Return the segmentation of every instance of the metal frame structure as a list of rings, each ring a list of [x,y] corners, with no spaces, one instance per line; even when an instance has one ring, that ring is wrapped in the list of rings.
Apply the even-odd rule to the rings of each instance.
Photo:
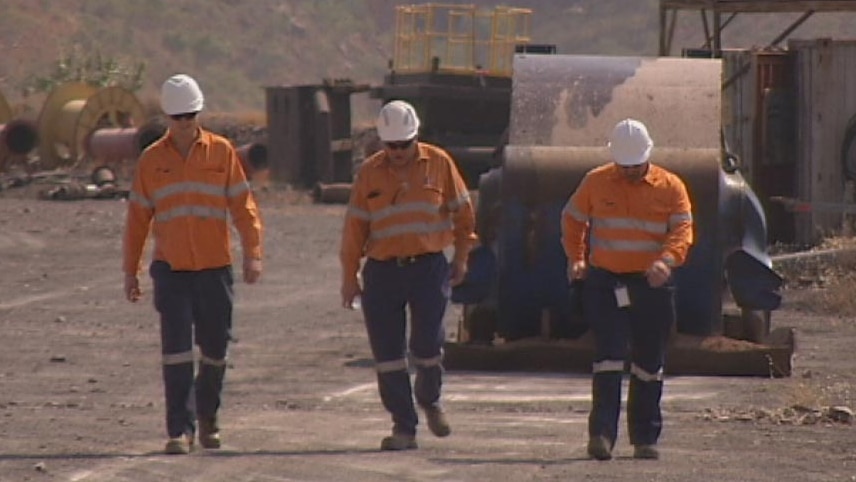
[[[659,12],[660,33],[659,38],[659,56],[670,56],[678,10],[694,10],[700,12],[702,25],[704,30],[705,44],[703,48],[710,50],[712,57],[718,57],[722,49],[722,31],[739,13],[804,13],[770,43],[770,47],[776,46],[783,41],[797,28],[815,13],[826,12],[842,12],[849,11],[856,12],[856,1],[852,0],[799,1],[787,0],[660,0]]]
[[[510,77],[512,58],[516,45],[529,43],[530,18],[533,11],[529,9],[498,6],[492,9],[479,8],[473,5],[457,5],[428,3],[420,5],[405,5],[396,7],[395,41],[392,68],[399,73],[440,71],[458,74],[484,74]]]

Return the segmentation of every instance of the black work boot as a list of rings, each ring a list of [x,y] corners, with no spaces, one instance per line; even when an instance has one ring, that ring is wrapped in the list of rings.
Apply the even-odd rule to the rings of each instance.
[[[633,458],[638,459],[644,459],[655,460],[659,459],[659,452],[655,445],[635,445],[634,448]]]
[[[590,457],[601,461],[610,460],[612,457],[612,443],[604,436],[595,436],[590,438],[587,447],[587,453]]]
[[[445,437],[451,434],[451,428],[449,423],[442,408],[435,406],[430,406],[426,407],[422,407],[425,414],[428,427],[432,434],[438,437]]]
[[[198,422],[198,437],[200,445],[204,448],[209,449],[219,449],[221,446],[221,442],[218,424],[217,423],[216,418],[200,418]]]

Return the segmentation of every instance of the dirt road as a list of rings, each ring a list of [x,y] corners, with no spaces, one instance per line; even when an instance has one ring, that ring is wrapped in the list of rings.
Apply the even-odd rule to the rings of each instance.
[[[260,196],[267,230],[264,282],[256,286],[237,285],[236,327],[222,410],[224,449],[169,457],[160,454],[164,440],[157,324],[146,279],[147,298],[133,306],[121,294],[120,241],[125,206],[121,201],[50,202],[10,197],[0,200],[0,325],[5,342],[0,354],[0,481],[386,481],[626,480],[645,481],[856,481],[856,436],[853,425],[836,421],[823,408],[854,405],[856,323],[852,319],[805,314],[788,307],[775,314],[774,326],[793,326],[799,334],[794,376],[786,379],[694,377],[668,378],[664,403],[665,425],[660,462],[635,461],[623,432],[617,446],[617,459],[603,464],[585,458],[585,420],[590,402],[587,375],[448,372],[445,392],[454,434],[443,440],[421,431],[420,450],[393,454],[376,450],[391,425],[377,398],[371,361],[359,315],[339,308],[337,247],[343,207],[309,205],[277,193]],[[453,306],[446,321],[453,337],[459,310]]]

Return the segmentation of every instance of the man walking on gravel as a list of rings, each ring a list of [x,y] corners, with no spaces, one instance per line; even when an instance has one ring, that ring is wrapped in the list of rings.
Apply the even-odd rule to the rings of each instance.
[[[243,249],[243,280],[250,285],[261,277],[262,227],[259,213],[235,150],[229,140],[200,128],[197,116],[204,106],[204,98],[196,80],[181,73],[169,78],[162,86],[161,107],[169,119],[167,133],[143,152],[138,162],[129,200],[124,238],[124,292],[129,301],[136,302],[142,297],[138,278],[144,246],[151,231],[154,239],[153,260],[149,268],[153,283],[155,308],[159,311],[168,440],[164,449],[167,454],[184,454],[192,449],[198,419],[198,439],[203,448],[217,449],[221,445],[218,417],[232,320],[233,286],[231,243],[228,224],[230,216],[240,235]],[[195,374],[193,343],[199,346],[198,370]]]
[[[365,160],[356,176],[344,224],[340,254],[342,269],[341,297],[344,307],[354,307],[355,299],[360,297],[370,344],[375,361],[381,401],[393,418],[392,434],[381,441],[381,450],[417,449],[416,430],[418,419],[412,398],[424,411],[430,431],[438,437],[449,436],[451,429],[440,403],[442,376],[442,349],[445,338],[443,319],[452,286],[460,284],[464,279],[469,251],[475,241],[473,209],[467,189],[451,157],[438,147],[417,140],[419,119],[412,105],[402,101],[391,101],[381,108],[376,124],[383,149]],[[415,383],[411,387],[406,346],[416,367]],[[405,343],[407,307],[410,311],[410,341]],[[455,246],[450,265],[443,251],[450,245]],[[367,258],[362,271],[363,287],[359,284],[358,275],[362,256]]]
[[[614,127],[609,144],[613,162],[588,172],[565,206],[562,217],[563,244],[568,260],[568,276],[570,280],[585,278],[583,297],[584,316],[595,338],[595,359],[593,364],[592,405],[588,427],[588,455],[599,460],[610,460],[617,437],[623,372],[628,358],[630,363],[630,378],[627,402],[627,425],[634,458],[655,459],[660,456],[656,447],[662,428],[660,403],[663,387],[663,369],[667,337],[675,321],[674,289],[672,269],[684,263],[693,239],[691,205],[684,183],[674,174],[649,162],[653,144],[645,125],[637,120],[625,119]]]

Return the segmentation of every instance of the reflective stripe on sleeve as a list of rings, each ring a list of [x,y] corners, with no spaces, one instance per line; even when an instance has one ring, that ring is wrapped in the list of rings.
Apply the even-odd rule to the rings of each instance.
[[[150,209],[154,207],[154,203],[149,199],[134,191],[130,191],[128,199],[131,202],[136,203],[146,208]]]
[[[687,213],[681,213],[673,214],[669,217],[668,224],[670,230],[673,227],[682,222],[690,221],[691,222],[693,218],[691,213],[685,212]]]
[[[568,215],[577,221],[581,223],[587,223],[589,220],[589,218],[581,212],[569,201],[563,209],[562,214],[564,215]]]
[[[232,198],[236,197],[250,190],[250,186],[248,182],[245,181],[234,184],[227,189],[225,193],[227,197]]]
[[[349,206],[346,212],[346,217],[353,217],[364,220],[368,221],[372,218],[368,211],[351,206]]]
[[[470,198],[469,193],[465,193],[458,198],[447,203],[447,208],[451,211],[456,211],[462,206],[469,202]]]

